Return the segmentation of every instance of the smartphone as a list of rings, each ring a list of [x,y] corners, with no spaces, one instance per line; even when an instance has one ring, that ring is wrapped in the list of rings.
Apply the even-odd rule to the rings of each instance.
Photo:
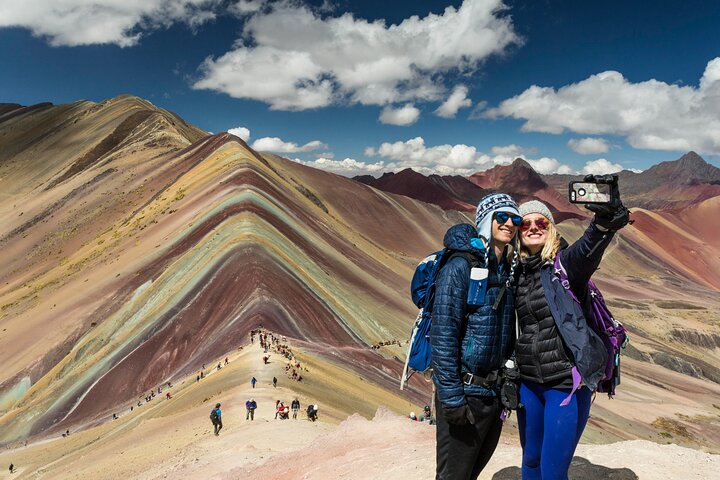
[[[571,203],[584,204],[609,204],[612,200],[612,184],[606,183],[600,183],[578,182],[574,181],[569,183],[569,200]]]

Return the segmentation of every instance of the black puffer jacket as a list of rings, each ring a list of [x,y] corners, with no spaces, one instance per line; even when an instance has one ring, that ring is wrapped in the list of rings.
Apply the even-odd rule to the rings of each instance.
[[[558,331],[547,301],[540,276],[540,268],[542,261],[539,254],[523,259],[519,271],[517,295],[518,301],[516,306],[521,334],[517,340],[515,353],[523,380],[546,385],[559,386],[572,385],[571,373],[573,365],[570,360],[571,355],[567,350]]]

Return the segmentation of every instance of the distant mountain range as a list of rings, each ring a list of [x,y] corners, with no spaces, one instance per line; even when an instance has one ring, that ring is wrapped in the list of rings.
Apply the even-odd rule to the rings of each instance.
[[[355,180],[385,191],[403,195],[437,205],[446,210],[452,209],[472,213],[481,198],[491,192],[501,191],[511,195],[520,202],[532,199],[539,199],[547,203],[559,221],[569,218],[583,218],[584,214],[557,191],[548,185],[541,176],[524,160],[517,159],[509,166],[497,166],[484,172],[479,172],[469,177],[455,176],[423,175],[408,168],[397,173],[387,173],[376,179],[371,176],[357,176]]]
[[[511,165],[495,167],[486,171],[473,174],[469,177],[432,175],[426,176],[409,169],[396,173],[387,173],[377,179],[371,176],[357,176],[356,180],[382,190],[407,196],[438,205],[442,208],[471,212],[484,194],[494,191],[500,191],[511,194],[519,203],[530,199],[538,199],[548,204],[553,212],[561,221],[567,218],[583,218],[585,212],[567,200],[568,182],[582,179],[583,175],[540,175],[523,159],[518,158]],[[708,163],[694,152],[689,152],[677,160],[660,163],[640,173],[625,170],[618,173],[621,195],[626,206],[658,210],[667,210],[683,208],[720,195],[720,169]],[[471,188],[467,182],[474,184],[479,188]]]

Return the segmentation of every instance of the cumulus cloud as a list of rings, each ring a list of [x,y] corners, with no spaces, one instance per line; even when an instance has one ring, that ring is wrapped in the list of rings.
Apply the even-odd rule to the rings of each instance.
[[[495,155],[515,156],[516,157],[520,155],[524,152],[524,149],[514,144],[504,146],[496,146],[492,147],[491,152]]]
[[[265,0],[239,0],[232,4],[229,8],[230,12],[240,16],[251,14],[258,12],[264,8],[267,3]]]
[[[314,140],[301,146],[292,142],[286,142],[277,137],[263,137],[254,141],[252,145],[252,149],[259,151],[265,151],[283,153],[291,153],[308,152],[313,150],[328,149],[327,145],[318,140]]]
[[[328,171],[348,177],[353,177],[359,175],[372,175],[376,176],[384,171],[386,167],[385,162],[381,161],[373,163],[366,163],[354,159],[348,158],[341,160],[333,160],[325,157],[312,160],[302,160],[295,157],[294,161],[301,164]]]
[[[620,171],[624,169],[622,165],[611,162],[603,158],[599,158],[599,159],[587,162],[581,171],[582,174],[594,174],[598,175],[615,173]]]
[[[420,116],[420,110],[410,104],[404,106],[399,108],[385,107],[380,114],[379,119],[381,123],[400,126],[406,126],[416,123]]]
[[[623,136],[633,148],[678,151],[692,150],[713,154],[720,154],[720,57],[709,61],[697,87],[668,84],[654,79],[636,83],[629,82],[620,72],[607,71],[593,75],[586,79],[557,89],[533,85],[522,93],[504,101],[497,107],[486,111],[484,115],[489,118],[510,117],[525,120],[522,130],[558,134],[567,130],[579,133],[596,135],[613,134]]]
[[[584,155],[591,154],[605,153],[609,151],[609,142],[606,140],[601,138],[587,137],[588,138],[576,139],[570,139],[567,144],[569,148],[576,152]]]
[[[248,142],[251,137],[250,134],[250,130],[244,127],[238,127],[234,128],[228,129],[228,133],[229,133],[238,137],[242,139],[243,141]]]
[[[441,101],[447,94],[442,74],[451,72],[465,74],[475,72],[489,56],[503,53],[509,47],[521,43],[501,0],[465,0],[460,7],[447,7],[442,14],[429,14],[424,17],[412,16],[395,25],[387,25],[384,20],[368,21],[348,13],[338,16],[322,15],[306,6],[290,1],[274,3],[254,13],[245,24],[241,37],[230,51],[217,58],[208,57],[200,67],[201,77],[193,86],[197,89],[210,89],[238,98],[258,100],[269,104],[271,109],[299,110],[323,107],[336,103],[358,103],[366,105],[388,105],[406,102]]]
[[[441,106],[436,109],[434,113],[438,116],[445,118],[454,118],[461,107],[462,108],[472,106],[472,101],[467,98],[468,90],[467,86],[460,85],[455,88],[450,96]]]
[[[426,146],[424,139],[420,136],[406,141],[388,142],[383,143],[378,147],[366,147],[365,155],[371,157],[380,157],[387,160],[382,171],[397,171],[407,168],[426,174],[457,175],[467,176],[479,171],[483,171],[498,165],[507,165],[511,163],[517,158],[523,158],[540,173],[573,173],[573,169],[555,159],[546,157],[535,159],[528,157],[522,152],[527,150],[515,145],[493,147],[491,156],[478,150],[476,147],[462,144],[451,145],[447,144],[432,146]]]
[[[222,0],[148,0],[138,1],[116,0],[94,0],[90,2],[83,0],[1,0],[0,5],[0,27],[17,27],[29,29],[35,37],[45,37],[52,46],[74,46],[98,44],[113,44],[123,47],[128,47],[136,45],[144,33],[159,28],[166,28],[175,23],[182,22],[194,29],[215,18],[217,9],[222,5]]]
[[[524,158],[533,168],[537,172],[544,175],[551,174],[571,174],[575,173],[573,169],[570,166],[563,164],[556,159],[548,157],[542,157],[538,159],[534,159]]]

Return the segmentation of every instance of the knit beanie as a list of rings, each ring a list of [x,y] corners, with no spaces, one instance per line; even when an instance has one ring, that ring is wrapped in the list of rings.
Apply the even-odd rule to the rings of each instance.
[[[493,214],[497,212],[505,212],[520,215],[516,202],[509,195],[501,193],[497,193],[487,195],[481,199],[477,207],[475,220],[479,236],[483,238],[488,242],[491,240],[492,224]]]
[[[520,205],[519,210],[519,215],[523,216],[533,213],[538,213],[542,215],[546,218],[552,223],[555,224],[555,222],[551,212],[547,206],[543,203],[537,200],[533,200],[524,203]]]

